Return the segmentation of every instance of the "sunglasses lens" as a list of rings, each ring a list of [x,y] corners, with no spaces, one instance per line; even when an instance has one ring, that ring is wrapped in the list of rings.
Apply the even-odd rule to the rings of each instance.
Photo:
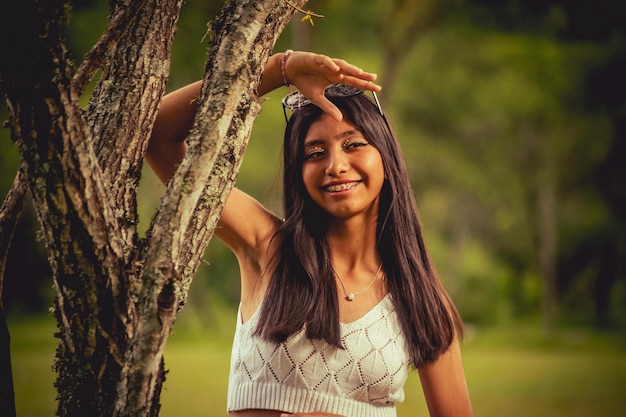
[[[293,111],[310,104],[310,101],[303,96],[299,91],[295,91],[283,98],[283,105]]]
[[[335,84],[328,87],[325,91],[325,95],[328,97],[349,97],[361,94],[365,91],[360,89],[342,84]]]
[[[312,103],[298,91],[293,91],[283,98],[282,102],[285,119],[288,120],[287,114],[285,109],[288,109],[293,112],[294,111],[302,108]],[[342,84],[334,84],[328,87],[327,87],[324,93],[326,97],[330,98],[337,97],[352,97],[364,93],[364,90]],[[383,113],[377,98],[376,94],[372,91],[375,103],[382,117]]]
[[[364,93],[363,90],[341,84],[336,84],[328,87],[325,91],[325,95],[328,97],[349,97]],[[312,103],[298,91],[294,91],[283,98],[282,102],[285,107],[293,111],[301,108]]]

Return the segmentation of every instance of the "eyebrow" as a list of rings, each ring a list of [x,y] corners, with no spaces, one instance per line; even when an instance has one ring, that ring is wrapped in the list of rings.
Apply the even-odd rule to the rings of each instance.
[[[345,131],[331,138],[331,139],[336,140],[340,140],[346,137],[352,136],[352,135],[356,134],[360,134],[362,135],[360,131],[357,129],[352,129]],[[321,145],[325,144],[327,140],[325,139],[320,138],[318,139],[314,139],[307,141],[304,142],[304,147],[312,147]]]

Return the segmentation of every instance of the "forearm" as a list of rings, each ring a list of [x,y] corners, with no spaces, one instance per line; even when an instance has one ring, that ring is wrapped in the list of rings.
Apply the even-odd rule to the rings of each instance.
[[[283,75],[281,69],[281,62],[285,54],[284,52],[274,54],[270,57],[263,71],[261,81],[257,89],[259,96],[262,96],[280,87],[285,85]]]
[[[158,177],[165,183],[173,176],[180,161],[184,156],[186,149],[185,139],[188,135],[193,123],[196,111],[196,101],[201,85],[201,81],[197,81],[166,95],[162,100],[154,123],[145,158]]]

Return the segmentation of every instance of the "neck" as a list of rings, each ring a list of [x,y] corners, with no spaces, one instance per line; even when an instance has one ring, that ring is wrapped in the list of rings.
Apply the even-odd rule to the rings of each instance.
[[[355,269],[368,268],[377,268],[380,263],[380,259],[376,245],[376,220],[370,217],[367,222],[357,221],[353,219],[343,220],[337,220],[331,223],[327,236],[327,238],[332,256],[333,265],[341,270],[348,271]]]

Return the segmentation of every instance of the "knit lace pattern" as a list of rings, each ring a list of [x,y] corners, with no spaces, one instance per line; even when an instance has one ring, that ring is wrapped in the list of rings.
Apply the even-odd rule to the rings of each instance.
[[[251,409],[267,409],[285,412],[322,412],[333,413],[349,417],[387,417],[396,416],[395,404],[404,400],[404,387],[409,371],[409,360],[405,346],[405,341],[390,296],[390,294],[357,321],[341,325],[341,339],[344,349],[339,349],[321,340],[308,340],[303,329],[280,344],[268,342],[254,335],[254,331],[258,322],[259,308],[246,323],[242,323],[241,314],[239,310],[232,352],[228,394],[228,411]]]

